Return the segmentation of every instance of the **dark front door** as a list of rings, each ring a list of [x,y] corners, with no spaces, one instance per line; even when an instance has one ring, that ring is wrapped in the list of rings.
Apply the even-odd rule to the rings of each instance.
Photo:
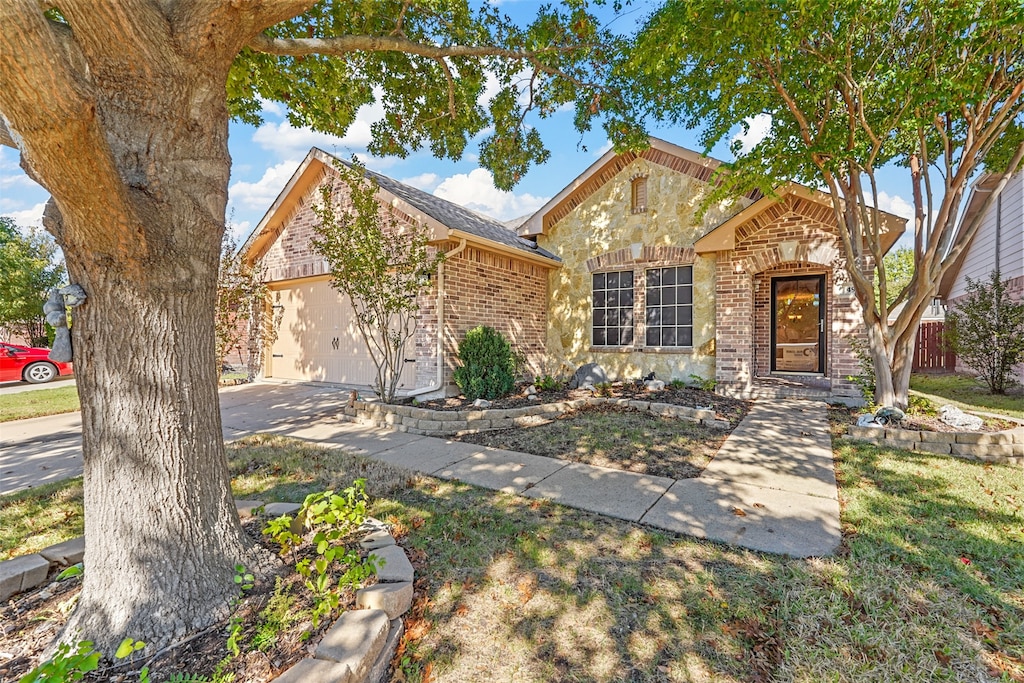
[[[772,351],[771,370],[775,372],[823,373],[825,353],[825,275],[812,275],[808,276],[776,278],[772,279],[771,317],[772,321],[771,338]]]

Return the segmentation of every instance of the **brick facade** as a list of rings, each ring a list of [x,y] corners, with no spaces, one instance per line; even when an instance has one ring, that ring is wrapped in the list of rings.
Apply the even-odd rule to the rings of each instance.
[[[544,346],[547,324],[546,312],[548,268],[474,243],[444,262],[444,345],[445,369],[443,385],[449,385],[455,368],[458,345],[468,330],[482,324],[494,327],[509,339],[514,349],[526,355],[526,375],[540,374],[544,363]],[[331,171],[326,171],[311,184],[312,189],[299,199],[263,254],[258,255],[266,269],[268,283],[298,281],[328,274],[327,262],[308,247],[318,219],[312,207],[319,198],[319,188]],[[426,387],[435,384],[437,377],[438,290],[439,280],[436,270],[432,275],[430,285],[418,299],[419,316],[416,332],[412,341],[416,360],[415,387]],[[413,219],[391,207],[398,225],[408,226],[417,224]],[[457,247],[460,242],[448,241],[430,246],[447,252]],[[347,203],[347,196],[338,191],[334,197],[341,207]]]
[[[804,379],[808,385],[828,390],[835,398],[857,398],[858,390],[845,377],[860,373],[850,339],[866,339],[859,304],[848,281],[846,262],[834,229],[824,220],[831,217],[831,210],[813,206],[809,201],[790,199],[737,229],[735,249],[718,253],[716,273],[717,320],[716,378],[722,391],[737,395],[750,395],[756,379],[771,376],[771,285],[774,278],[817,274],[825,275],[825,367],[820,375],[808,374]],[[780,243],[794,245],[793,254],[784,257]]]
[[[445,263],[445,315],[446,377],[450,380],[459,343],[467,331],[479,325],[487,325],[504,334],[515,350],[526,356],[525,373],[530,377],[543,373],[547,324],[548,268],[503,254],[468,245],[463,251]],[[444,245],[445,251],[451,251],[457,244],[450,242]]]

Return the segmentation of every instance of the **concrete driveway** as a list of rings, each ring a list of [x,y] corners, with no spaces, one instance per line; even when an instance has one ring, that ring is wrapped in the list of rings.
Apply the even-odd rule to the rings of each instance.
[[[81,441],[81,416],[78,412],[0,424],[0,496],[33,486],[80,475],[82,470]],[[259,383],[222,388],[220,394],[223,433],[226,441],[259,432],[283,433],[336,414],[348,401],[348,390],[333,386],[266,383]],[[56,383],[51,383],[43,387],[53,387]]]

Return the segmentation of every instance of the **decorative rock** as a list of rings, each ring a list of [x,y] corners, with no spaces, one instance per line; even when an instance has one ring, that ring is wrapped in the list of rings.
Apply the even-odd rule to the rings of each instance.
[[[883,426],[874,421],[876,417],[872,414],[865,414],[859,416],[856,423],[858,427],[881,427]]]
[[[356,606],[361,609],[380,609],[387,613],[389,619],[395,619],[405,614],[411,607],[413,596],[413,584],[409,582],[402,582],[398,583],[381,583],[365,588],[360,589],[356,591]]]
[[[400,619],[394,619],[390,624],[388,637],[384,647],[377,657],[376,661],[371,668],[367,677],[367,683],[384,683],[387,679],[387,675],[391,661],[397,648],[399,642],[404,632],[404,622]]]
[[[537,394],[537,389],[536,389],[535,385],[531,385],[527,387],[526,392],[525,392],[527,396],[533,396]]]
[[[905,417],[905,413],[900,409],[896,407],[882,406],[874,413],[874,419],[878,424],[883,425],[896,424],[902,421]]]
[[[264,513],[269,516],[274,517],[278,517],[284,515],[293,515],[301,509],[301,505],[293,503],[278,502],[264,505]]]
[[[386,531],[380,530],[376,530],[366,535],[359,543],[359,546],[364,549],[372,550],[384,547],[395,545],[395,541],[392,535]]]
[[[585,388],[587,384],[594,385],[609,381],[607,374],[601,366],[595,363],[588,363],[577,369],[573,376],[569,381],[568,385],[568,389]]]
[[[84,537],[78,537],[47,548],[39,552],[40,555],[51,563],[67,566],[73,565],[83,561],[85,552],[85,541]]]
[[[316,649],[314,657],[319,660],[330,661],[345,665],[351,672],[351,681],[363,681],[386,642],[389,630],[390,620],[382,609],[346,611],[325,634]]]
[[[591,383],[588,382],[581,385],[580,388],[583,390],[592,392],[596,391],[596,387]]]
[[[527,399],[530,401],[535,401],[539,400],[537,396],[534,394],[530,394],[532,395],[528,395]]]
[[[252,517],[256,509],[264,506],[264,502],[255,500],[235,500],[236,509],[241,519]]]
[[[414,570],[403,549],[397,546],[388,546],[373,551],[370,556],[383,561],[376,564],[377,568],[376,573],[380,582],[412,582],[414,578]]]
[[[375,518],[369,516],[364,518],[363,522],[359,525],[358,530],[367,532],[380,531],[389,532],[389,526],[385,523]]]
[[[0,563],[0,601],[6,600],[10,596],[38,586],[45,582],[50,566],[50,562],[37,554],[30,554]]]
[[[348,665],[316,659],[308,658],[302,660],[275,679],[275,683],[353,683],[354,679]]]
[[[488,408],[492,405],[490,401],[486,400],[487,399],[478,398],[472,404],[474,408],[479,408],[484,409]]]
[[[660,391],[664,390],[666,385],[664,381],[655,379],[644,381],[644,385],[648,391]]]
[[[948,405],[940,407],[940,420],[950,426],[969,431],[975,431],[980,429],[983,424],[983,419],[976,416],[967,414],[955,406]]]

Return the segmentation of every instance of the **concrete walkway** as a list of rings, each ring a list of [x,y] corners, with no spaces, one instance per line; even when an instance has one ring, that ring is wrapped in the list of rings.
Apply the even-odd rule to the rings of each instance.
[[[680,481],[441,439],[377,430],[335,419],[275,430],[294,437],[350,451],[426,474],[532,498],[547,499],[564,505],[672,531],[756,550],[799,557],[831,555],[840,544],[839,506],[825,404],[791,399],[758,404],[734,431],[699,478]]]

